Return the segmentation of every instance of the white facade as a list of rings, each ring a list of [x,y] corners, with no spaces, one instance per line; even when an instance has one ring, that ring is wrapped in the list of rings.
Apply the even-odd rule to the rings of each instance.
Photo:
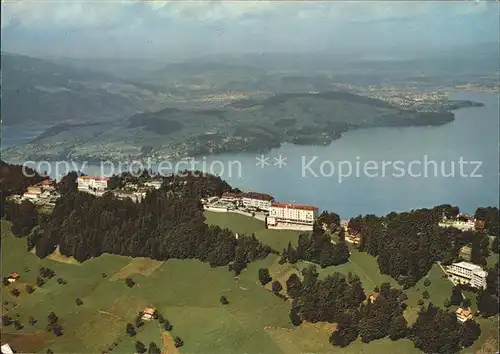
[[[318,208],[311,206],[277,203],[273,203],[269,209],[269,214],[267,218],[267,226],[270,228],[278,228],[308,230],[312,230],[313,226],[318,214]]]
[[[471,220],[467,220],[469,221],[451,221],[441,222],[437,225],[444,228],[449,227],[453,227],[462,231],[471,231],[475,230],[475,222]]]
[[[270,209],[272,202],[272,200],[257,199],[255,198],[243,197],[242,199],[242,203],[245,208],[252,208],[264,210],[268,211]]]
[[[223,193],[222,197],[220,199],[221,202],[230,203],[238,203],[241,198],[240,197],[240,196],[234,193]]]
[[[107,189],[107,187],[109,179],[104,177],[98,177],[82,176],[77,178],[78,189],[84,191],[92,191],[94,188],[99,191],[103,191]]]
[[[479,288],[486,288],[486,280],[487,272],[483,270],[480,266],[471,263],[465,262],[458,262],[460,263],[455,263],[448,267],[447,271],[452,275],[456,276],[460,278],[464,279],[470,283],[470,285]]]
[[[160,189],[162,184],[162,181],[160,180],[151,180],[153,181],[148,181],[144,183],[145,186],[151,188],[156,189]]]
[[[477,270],[473,271],[472,276],[470,281],[470,285],[474,287],[479,288],[485,289],[487,286],[486,280],[487,274],[487,272],[483,270]]]
[[[9,345],[10,344],[6,343],[5,344],[1,346],[1,353],[4,354],[14,354],[13,350],[12,349]]]

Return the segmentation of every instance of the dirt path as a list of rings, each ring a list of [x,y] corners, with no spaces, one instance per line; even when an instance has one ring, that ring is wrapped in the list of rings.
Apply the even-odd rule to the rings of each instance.
[[[97,311],[102,314],[110,315],[111,316],[119,319],[124,321],[124,319],[117,315],[106,311],[101,310]]]
[[[163,332],[162,334],[163,348],[162,354],[179,354],[179,350],[175,346],[173,339],[169,332]]]

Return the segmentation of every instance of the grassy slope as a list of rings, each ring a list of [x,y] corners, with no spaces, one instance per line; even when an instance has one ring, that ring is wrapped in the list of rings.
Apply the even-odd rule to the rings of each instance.
[[[293,267],[280,267],[275,256],[253,263],[236,279],[224,268],[213,268],[194,260],[169,260],[148,276],[136,275],[132,276],[137,285],[130,289],[125,286],[124,281],[111,281],[112,276],[130,263],[131,258],[107,255],[77,265],[58,262],[48,259],[40,260],[34,254],[26,252],[25,241],[9,235],[8,223],[2,222],[2,277],[14,271],[21,273],[21,284],[17,284],[22,293],[19,298],[14,298],[2,287],[3,300],[15,301],[20,306],[9,313],[13,318],[17,314],[26,327],[20,332],[30,333],[45,327],[47,314],[51,311],[56,312],[64,329],[64,335],[57,339],[49,333],[47,340],[54,341],[50,347],[56,352],[100,352],[116,341],[118,345],[112,352],[133,352],[135,339],[147,344],[152,341],[161,346],[161,329],[154,320],[138,330],[137,338],[129,338],[125,333],[126,322],[133,323],[137,312],[149,305],[154,305],[174,325],[173,334],[181,337],[185,344],[180,352],[227,353],[282,353],[325,352],[353,353],[386,352],[418,352],[409,340],[392,341],[384,339],[365,344],[358,340],[346,348],[332,348],[327,341],[331,331],[305,325],[292,330],[288,317],[290,304],[263,290],[257,280],[257,269],[267,267],[283,283],[291,273],[306,265],[302,262]],[[207,221],[231,228],[237,232],[246,233],[255,232],[257,237],[272,246],[294,238],[292,233],[285,234],[263,229],[262,222],[236,214],[207,213]],[[335,271],[359,274],[367,293],[385,280],[395,284],[391,278],[380,274],[375,258],[352,248],[351,260],[347,264],[320,270],[322,277]],[[451,283],[442,277],[441,271],[436,264],[429,274],[431,285],[424,288],[422,279],[414,288],[407,290],[409,309],[406,314],[409,320],[415,320],[418,308],[417,302],[425,288],[430,294],[430,300],[440,307],[451,292]],[[58,285],[55,278],[29,296],[24,290],[24,283],[34,284],[40,266],[50,267],[69,283],[64,286]],[[465,352],[474,352],[496,337],[496,325],[492,320],[480,319],[482,338]],[[222,307],[218,301],[221,294],[225,294],[231,304]],[[27,324],[28,315],[40,320],[36,328]],[[78,308],[74,302],[79,296],[85,304]],[[16,333],[12,326],[5,331]],[[102,279],[101,272],[105,272],[109,275]],[[279,327],[274,329],[264,329],[265,326]]]
[[[298,236],[300,232],[291,230],[271,230],[265,229],[264,222],[256,219],[239,214],[231,213],[224,213],[205,211],[206,223],[218,225],[223,228],[227,228],[236,233],[250,235],[254,233],[257,238],[262,242],[269,245],[274,249],[280,252],[291,242],[295,247],[297,244]]]
[[[443,308],[445,300],[451,295],[452,283],[447,279],[443,277],[443,273],[438,264],[434,264],[427,276],[432,282],[427,288],[424,284],[424,277],[413,287],[405,291],[408,296],[407,302],[408,307],[405,311],[405,316],[408,322],[412,323],[416,320],[420,306],[416,303],[422,298],[422,292],[427,290],[430,296],[424,303],[431,302],[436,305]],[[320,273],[320,278],[337,271],[346,275],[350,272],[359,276],[366,292],[371,292],[373,288],[384,282],[388,282],[397,287],[397,282],[389,276],[381,274],[375,258],[364,252],[360,252],[350,246],[351,252],[350,262],[342,265],[322,269],[317,267]],[[264,243],[271,244],[284,243],[282,239],[277,239],[281,235],[274,233],[269,233],[262,237],[264,231],[272,231],[259,229],[263,227],[261,222],[245,216],[234,214],[210,213],[205,213],[208,223],[215,223],[223,227],[227,227],[238,232],[255,233]],[[335,348],[335,352],[343,353],[402,352],[419,352],[410,340],[401,340],[394,342],[388,339],[383,339],[364,344],[359,339],[344,349]],[[311,336],[318,337],[317,333],[306,328],[300,328],[291,332],[285,332],[272,335],[279,342],[289,343],[288,349],[297,347],[304,351],[311,351],[310,345],[311,341],[316,343],[315,351],[320,352],[332,350],[328,347],[324,348],[318,341],[314,341]],[[475,353],[478,349],[483,348],[487,345],[494,346],[497,336],[496,330],[498,326],[498,319],[490,319],[476,318],[482,329],[481,338],[472,346],[463,350],[464,353]],[[296,272],[308,265],[308,262],[300,262],[294,266],[281,266],[276,262],[269,267],[272,276],[283,284],[291,273]],[[473,310],[477,309],[475,301],[475,295],[467,293],[467,297],[471,298]],[[290,234],[288,239],[295,245],[297,239]],[[495,262],[499,255],[492,255],[489,261]],[[299,342],[296,336],[304,336]],[[454,311],[457,307],[450,307],[450,311]]]
[[[136,338],[132,339],[125,335],[126,322],[133,322],[138,311],[151,304],[157,307],[174,326],[173,334],[181,337],[185,343],[182,352],[223,353],[245,352],[254,353],[280,353],[281,351],[265,331],[264,326],[290,327],[288,318],[289,304],[263,289],[257,281],[257,269],[275,262],[276,256],[254,263],[237,280],[225,267],[213,268],[194,260],[170,260],[157,269],[148,277],[137,275],[132,277],[138,284],[130,289],[125,286],[124,281],[111,281],[112,275],[128,264],[131,259],[126,257],[107,255],[76,265],[61,263],[46,259],[40,260],[34,254],[26,252],[24,239],[4,235],[2,242],[2,276],[14,271],[21,274],[21,282],[8,288],[19,287],[22,293],[19,298],[14,298],[2,286],[3,300],[15,301],[19,306],[9,314],[14,317],[17,313],[25,328],[19,332],[29,333],[45,328],[47,315],[51,310],[57,314],[64,329],[64,335],[57,339],[50,334],[50,340],[55,341],[50,347],[56,352],[101,352],[115,341],[119,344],[113,351],[120,352],[133,352],[135,340],[141,340],[147,345],[151,340],[161,347],[161,330],[156,322],[150,322],[140,329]],[[40,266],[51,267],[58,276],[68,281],[67,285],[58,285],[54,277],[29,296],[24,290],[24,283],[34,284]],[[228,306],[221,306],[218,299],[222,293],[231,301]],[[27,324],[28,316],[34,316],[40,323],[34,327]],[[74,303],[78,296],[85,304],[79,307]],[[16,333],[13,327],[8,327],[6,333]],[[106,272],[109,276],[102,279],[101,272]],[[31,271],[25,272],[27,266]]]

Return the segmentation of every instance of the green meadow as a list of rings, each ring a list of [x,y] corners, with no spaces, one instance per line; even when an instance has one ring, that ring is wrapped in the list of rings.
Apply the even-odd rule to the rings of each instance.
[[[346,348],[333,348],[327,340],[336,325],[323,323],[305,323],[294,329],[289,320],[290,303],[279,298],[260,285],[257,274],[259,268],[268,267],[272,276],[283,284],[291,273],[299,271],[308,264],[302,261],[295,265],[277,263],[280,256],[272,255],[264,260],[251,263],[238,278],[225,267],[212,268],[208,265],[195,260],[170,260],[165,262],[111,255],[106,255],[80,263],[56,253],[46,259],[40,259],[26,249],[26,240],[12,236],[8,222],[2,221],[2,278],[15,271],[21,275],[19,281],[2,288],[2,313],[20,321],[25,327],[18,331],[12,326],[2,328],[2,343],[7,342],[19,351],[44,353],[48,347],[55,353],[133,353],[136,340],[142,341],[146,346],[153,341],[161,348],[164,330],[156,320],[147,321],[137,332],[136,337],[129,337],[125,330],[127,323],[134,324],[137,313],[149,305],[154,307],[174,326],[171,335],[181,337],[185,344],[179,349],[180,353],[333,353],[418,352],[409,340],[392,341],[384,338],[364,345],[359,339]],[[296,245],[299,232],[266,230],[262,222],[239,214],[205,212],[207,222],[231,229],[235,232],[249,234],[253,233],[263,242],[280,251],[290,241]],[[397,286],[393,279],[380,273],[375,257],[351,248],[351,257],[349,263],[323,269],[317,267],[321,278],[337,271],[346,275],[350,272],[359,276],[367,293],[385,281]],[[406,291],[408,308],[404,313],[410,323],[416,319],[422,292],[426,289],[430,295],[428,300],[441,307],[451,292],[451,283],[445,278],[439,266],[435,265],[428,274],[431,284],[425,288],[422,280],[414,287]],[[475,352],[480,349],[486,350],[495,345],[497,322],[481,318],[482,337],[467,352]],[[63,329],[63,336],[57,337],[46,330],[47,316],[51,311],[55,312]],[[35,286],[40,266],[53,269],[57,275],[40,287]],[[128,276],[136,283],[129,289],[123,279]],[[36,287],[34,293],[28,294],[25,289],[27,283]],[[220,295],[226,295],[229,305],[220,305]],[[16,298],[9,292],[17,287],[22,293]],[[39,321],[34,325],[27,323],[30,316]],[[68,284],[59,285],[56,278],[63,278]],[[83,300],[83,306],[76,305],[76,298]]]

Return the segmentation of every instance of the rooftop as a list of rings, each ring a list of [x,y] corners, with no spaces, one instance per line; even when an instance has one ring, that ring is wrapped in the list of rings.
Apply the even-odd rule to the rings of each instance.
[[[473,271],[473,274],[478,276],[482,278],[485,278],[486,277],[488,273],[485,271],[481,269],[480,269]]]
[[[467,317],[472,315],[472,310],[471,312],[470,308],[465,309],[461,308],[459,308],[456,310],[456,314],[463,317]]]
[[[52,180],[49,178],[47,178],[40,182],[35,185],[37,187],[44,186],[48,186],[52,184]]]
[[[467,269],[472,271],[477,270],[481,270],[483,269],[479,266],[468,262],[466,262],[462,261],[464,262],[454,263],[453,262],[453,266],[457,266],[458,267]]]
[[[248,193],[243,193],[242,197],[246,198],[262,200],[272,201],[275,199],[270,195],[261,193],[253,192],[246,192]]]
[[[286,203],[273,203],[272,206],[273,207],[281,208],[294,209],[302,210],[317,211],[318,209],[317,207],[309,205],[301,205]]]
[[[236,198],[241,197],[241,194],[228,192],[226,192],[222,194],[222,198]]]
[[[109,181],[109,178],[100,176],[81,176],[77,178],[79,179],[86,180],[96,180]]]

